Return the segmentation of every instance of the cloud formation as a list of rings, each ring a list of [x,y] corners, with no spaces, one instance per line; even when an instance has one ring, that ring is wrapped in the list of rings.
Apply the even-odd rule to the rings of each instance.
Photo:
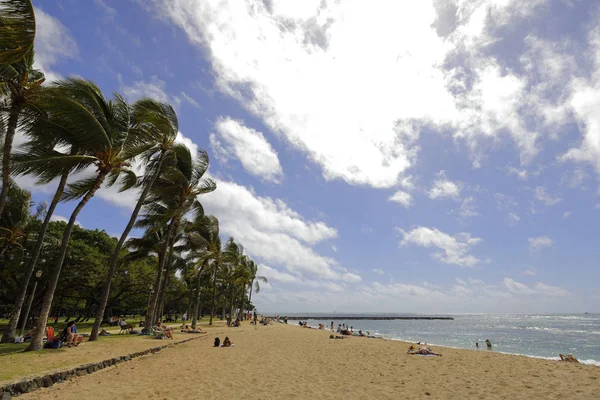
[[[400,228],[395,229],[403,236],[403,240],[399,243],[403,246],[411,244],[428,248],[433,247],[442,250],[442,252],[433,253],[432,257],[444,263],[457,265],[463,267],[471,267],[479,263],[479,259],[470,254],[471,247],[481,242],[481,239],[472,237],[469,233],[462,233],[452,236],[441,231],[436,228],[421,227],[417,227],[413,229],[406,231]]]
[[[60,21],[46,13],[41,8],[36,8],[35,12],[36,16],[35,60],[34,67],[44,72],[47,82],[54,81],[62,77],[52,69],[52,68],[63,59],[72,59],[78,57],[78,47],[76,41],[71,35],[69,31]]]
[[[532,237],[528,238],[529,245],[530,249],[534,251],[539,250],[546,247],[550,247],[554,244],[553,240],[546,236],[542,236],[538,237]]]
[[[216,133],[211,133],[210,138],[211,146],[215,154],[221,161],[225,162],[233,156],[237,158],[248,173],[265,182],[280,183],[283,178],[283,170],[280,164],[277,152],[273,148],[263,135],[262,133],[246,126],[240,121],[227,117],[223,117],[218,119],[215,125],[215,129]]]

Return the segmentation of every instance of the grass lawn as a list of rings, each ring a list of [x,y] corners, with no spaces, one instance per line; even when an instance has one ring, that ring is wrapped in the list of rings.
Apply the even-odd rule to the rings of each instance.
[[[120,328],[112,327],[106,329],[113,334],[109,336],[100,337],[98,341],[92,342],[85,342],[80,346],[72,348],[48,349],[32,352],[23,352],[29,344],[0,344],[0,385],[21,380],[28,377],[32,377],[76,367],[80,365],[120,356],[173,342],[169,340],[156,340],[148,336],[118,334]],[[175,335],[175,341],[186,339],[194,336],[177,332],[180,323],[167,324],[174,328]],[[91,331],[92,323],[77,324],[79,334]],[[218,320],[212,329],[222,329],[224,324]],[[208,325],[208,317],[199,323],[204,330]],[[58,327],[65,324],[59,322]]]

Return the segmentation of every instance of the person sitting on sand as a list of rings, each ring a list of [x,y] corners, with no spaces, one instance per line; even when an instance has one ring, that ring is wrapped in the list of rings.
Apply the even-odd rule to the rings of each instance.
[[[434,352],[428,347],[423,346],[418,349],[420,350],[415,350],[414,346],[411,345],[408,350],[406,354],[417,355],[424,355],[443,356],[439,353]]]
[[[566,355],[560,354],[559,355],[562,361],[566,362],[579,363],[579,361],[571,354]]]
[[[31,341],[36,331],[36,327],[33,328],[27,331],[23,337],[23,341],[26,342]]]
[[[108,336],[111,334],[104,328],[103,328],[98,335],[99,336]]]
[[[217,336],[214,340],[214,347],[220,347],[220,338],[218,337]]]
[[[231,347],[232,345],[232,344],[229,338],[227,337],[226,337],[223,342],[222,347]]]
[[[155,325],[155,330],[162,332],[166,337],[171,339],[174,340],[172,333],[172,328],[165,325],[160,322],[162,321],[158,321],[156,327]]]

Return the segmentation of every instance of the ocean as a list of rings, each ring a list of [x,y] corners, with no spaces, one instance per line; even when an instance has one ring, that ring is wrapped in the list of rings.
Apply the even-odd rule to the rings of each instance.
[[[344,317],[355,316],[377,316],[376,314],[360,315],[344,314],[333,320],[335,328],[340,324],[347,324],[357,330],[369,331],[373,335],[389,339],[416,342],[420,341],[435,345],[482,351],[488,351],[484,340],[489,339],[493,344],[493,351],[549,359],[559,359],[559,353],[572,354],[583,363],[600,366],[600,314],[570,314],[548,315],[506,314],[485,314],[449,315],[455,320],[345,320]],[[331,320],[323,321],[318,314],[307,314],[313,317],[307,321],[310,326],[316,327],[323,322],[328,329]],[[298,324],[297,320],[289,320],[290,324]],[[475,345],[476,341],[480,346],[478,350]]]

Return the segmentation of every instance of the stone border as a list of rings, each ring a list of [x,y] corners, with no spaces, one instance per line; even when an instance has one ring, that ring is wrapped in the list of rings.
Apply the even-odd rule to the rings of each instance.
[[[199,336],[186,339],[168,344],[121,356],[108,359],[98,362],[88,364],[84,364],[74,368],[53,373],[20,381],[20,382],[8,384],[4,386],[0,386],[0,400],[10,400],[14,396],[18,396],[24,393],[29,393],[36,390],[53,386],[54,384],[63,382],[70,377],[82,376],[93,373],[108,367],[146,355],[156,353],[166,348],[202,338],[203,336]]]

